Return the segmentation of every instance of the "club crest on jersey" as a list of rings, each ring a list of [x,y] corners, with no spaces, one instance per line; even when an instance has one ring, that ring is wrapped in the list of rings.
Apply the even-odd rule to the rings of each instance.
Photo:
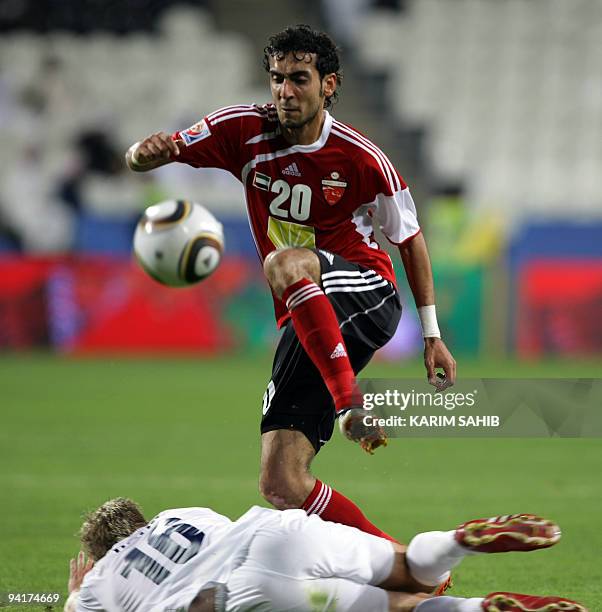
[[[322,179],[322,189],[326,200],[329,205],[333,205],[337,204],[344,194],[345,188],[347,187],[347,183],[345,179],[341,177],[339,173],[335,171],[333,171],[326,177]]]
[[[181,134],[182,138],[187,146],[188,146],[204,139],[211,135],[209,128],[204,120],[195,124],[186,130],[182,131]]]

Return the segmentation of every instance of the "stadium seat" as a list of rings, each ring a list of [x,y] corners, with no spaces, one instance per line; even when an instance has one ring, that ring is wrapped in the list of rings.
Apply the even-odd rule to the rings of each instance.
[[[515,196],[529,194],[528,202],[509,202],[525,213],[537,197],[545,199],[540,205],[562,207],[567,190],[552,178],[563,173],[563,167],[578,168],[580,175],[589,176],[589,169],[602,166],[601,138],[602,89],[599,85],[602,69],[602,4],[596,0],[507,0],[500,2],[481,0],[411,0],[403,13],[374,10],[366,14],[357,41],[361,60],[369,67],[388,70],[390,76],[388,100],[396,117],[405,124],[427,127],[427,150],[435,171],[447,179],[467,180],[476,190],[468,196],[484,201],[500,197],[504,183],[516,185]],[[602,193],[598,182],[587,179],[572,183],[572,206],[590,211],[592,201],[602,204]],[[492,170],[501,161],[504,170]],[[533,160],[544,159],[538,166]]]
[[[253,58],[246,38],[238,34],[217,31],[209,14],[198,7],[175,5],[163,13],[157,25],[158,33],[132,33],[124,37],[100,30],[84,36],[63,31],[52,31],[44,35],[22,32],[3,35],[0,40],[0,140],[14,143],[18,150],[33,141],[40,147],[43,170],[51,184],[72,170],[75,143],[83,129],[100,128],[115,136],[123,150],[142,136],[156,130],[174,131],[192,124],[207,113],[227,104],[267,100],[266,91],[258,93],[250,80]],[[124,250],[131,236],[120,221],[113,220],[112,216],[122,200],[131,201],[130,192],[139,177],[132,176],[123,183],[122,198],[118,197],[120,185],[116,185],[114,203],[103,211],[93,202],[93,215],[82,219],[75,238],[79,248],[109,251],[110,235],[114,232],[116,249]],[[174,194],[194,196],[210,207],[215,204],[243,215],[241,191],[221,178],[205,177],[169,184]],[[2,197],[3,178],[13,174],[16,161],[15,149],[1,147],[0,152],[0,201]],[[38,113],[23,106],[21,96],[26,89],[35,90],[46,106]],[[58,60],[57,68],[51,75],[43,69],[44,62],[51,57]],[[103,213],[106,217],[106,227],[102,221]]]

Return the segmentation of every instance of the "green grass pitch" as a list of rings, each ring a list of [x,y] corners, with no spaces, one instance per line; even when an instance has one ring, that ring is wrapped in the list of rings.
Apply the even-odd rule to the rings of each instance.
[[[0,357],[0,400],[2,419],[0,435],[0,591],[66,593],[68,559],[79,550],[75,535],[83,512],[116,495],[130,496],[140,502],[149,517],[167,507],[206,505],[235,518],[253,504],[264,504],[257,492],[261,399],[269,374],[269,359],[236,357],[211,360],[89,359],[79,360],[36,355]],[[467,559],[455,573],[455,586],[451,594],[476,596],[496,590],[557,594],[579,599],[593,611],[602,610],[600,571],[602,487],[602,440],[590,439],[429,439],[395,440],[371,458],[335,433],[332,441],[320,454],[313,467],[318,476],[356,501],[376,524],[405,541],[418,531],[453,528],[459,521],[502,513],[525,512],[541,513],[560,522],[565,537],[557,547],[539,553],[487,556]],[[547,363],[530,366],[510,363],[464,363],[460,359],[460,373],[465,376],[537,376],[570,377],[599,376],[600,363]],[[373,364],[367,372],[372,376],[422,375],[421,365],[398,366]]]

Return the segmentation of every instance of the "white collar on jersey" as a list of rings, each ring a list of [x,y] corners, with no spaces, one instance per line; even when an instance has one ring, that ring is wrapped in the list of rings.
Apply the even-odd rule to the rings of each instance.
[[[317,141],[308,145],[292,145],[284,149],[257,155],[244,166],[241,171],[241,183],[245,184],[251,170],[255,168],[257,164],[272,160],[289,155],[293,153],[309,153],[314,152],[322,148],[325,144],[330,134],[333,121],[332,117],[325,109],[325,119],[320,137]]]
[[[294,151],[307,153],[316,151],[322,148],[325,144],[330,134],[333,119],[329,112],[324,109],[325,119],[319,139],[312,143],[307,145],[291,145],[290,150]]]

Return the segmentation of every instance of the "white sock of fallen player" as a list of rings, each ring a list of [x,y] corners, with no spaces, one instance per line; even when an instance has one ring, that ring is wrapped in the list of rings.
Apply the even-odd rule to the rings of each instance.
[[[410,541],[406,553],[406,559],[411,575],[422,584],[434,587],[443,583],[449,578],[451,569],[458,565],[465,556],[478,554],[463,547],[455,541],[455,531],[434,531],[418,534]]]
[[[482,606],[483,598],[472,598],[468,599],[445,596],[441,596],[426,600],[418,604],[415,608],[415,612],[482,612]]]

